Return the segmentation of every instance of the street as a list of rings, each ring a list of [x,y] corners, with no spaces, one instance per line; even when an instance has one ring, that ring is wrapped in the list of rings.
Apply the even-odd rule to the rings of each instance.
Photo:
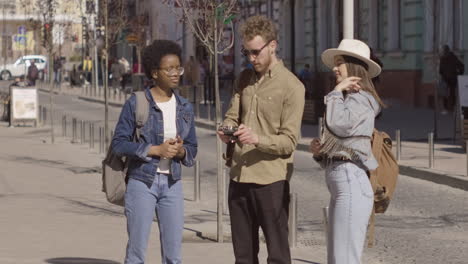
[[[460,264],[468,262],[468,204],[465,191],[401,175],[395,195],[388,211],[383,215],[378,215],[376,221],[376,247],[364,250],[364,263],[378,263],[395,264],[418,263],[432,264],[441,263]],[[25,208],[41,207],[43,214],[55,214],[57,210],[68,208],[68,213],[77,217],[77,230],[69,230],[71,240],[65,243],[74,244],[73,234],[77,232],[86,232],[86,228],[100,224],[93,221],[88,221],[82,210],[91,215],[104,213],[119,227],[124,226],[124,216],[111,206],[105,203],[96,180],[90,181],[86,187],[94,190],[92,197],[84,197],[78,190],[67,184],[67,179],[31,173],[25,177],[15,177],[16,169],[33,172],[35,165],[46,165],[56,169],[69,169],[66,164],[54,163],[47,159],[41,159],[41,153],[29,153],[27,149],[14,149],[10,152],[3,149],[0,153],[0,161],[3,166],[0,175],[0,198],[3,202],[2,208],[7,212],[17,206]],[[297,151],[295,155],[295,170],[290,189],[298,195],[298,248],[320,258],[309,260],[324,261],[325,241],[323,226],[322,208],[327,206],[329,195],[325,184],[324,173],[307,152]],[[56,128],[56,135],[63,144],[57,144],[57,153],[68,156],[75,155],[67,152],[60,128],[62,115],[92,122],[97,126],[103,126],[104,114],[103,105],[84,101],[72,96],[62,95],[54,95],[54,108],[57,113],[55,122]],[[198,158],[201,164],[201,193],[203,204],[207,205],[212,211],[216,211],[216,190],[215,137],[213,132],[205,129],[197,129],[199,144]],[[17,254],[41,243],[45,239],[50,240],[54,237],[37,237],[40,231],[27,229],[27,223],[35,219],[15,219],[13,215],[3,214],[0,218],[1,230],[0,262],[4,263],[1,256],[14,256],[14,252],[6,252],[2,248],[9,248],[3,234],[5,232],[7,238],[17,232],[30,238],[17,249]],[[96,178],[101,176],[97,172],[102,154],[96,153],[97,147],[93,150],[88,149],[89,155],[74,157],[82,164],[83,176]],[[186,199],[191,200],[193,196],[193,168],[184,169],[184,187]],[[115,125],[120,108],[110,106],[109,111],[111,130]],[[29,144],[40,144],[39,139],[49,144],[50,140],[46,130],[42,129],[38,139]],[[14,232],[9,229],[4,229],[8,221],[17,221],[21,229]],[[41,92],[39,99],[41,105],[48,107],[50,94]],[[123,230],[117,231],[117,226],[101,226],[109,232],[119,232],[119,236],[125,236]],[[63,188],[77,200],[67,200],[64,193],[54,188]],[[62,206],[56,207],[49,200],[62,199]],[[187,226],[198,219],[187,218],[186,222]],[[60,248],[66,247],[62,241],[55,241]],[[216,225],[212,224],[213,236],[216,232]],[[80,150],[86,149],[88,145],[79,145]],[[28,217],[27,212],[21,212],[21,217]],[[7,128],[4,124],[0,130],[18,128]],[[2,132],[4,142],[8,140]],[[122,250],[116,256],[124,255]],[[39,251],[48,249],[40,247]],[[227,224],[224,229],[230,229]],[[300,263],[314,263],[305,261]],[[99,198],[101,202],[95,202]]]

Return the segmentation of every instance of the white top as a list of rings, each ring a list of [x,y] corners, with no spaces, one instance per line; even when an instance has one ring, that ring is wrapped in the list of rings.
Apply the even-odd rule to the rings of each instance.
[[[176,99],[174,93],[168,102],[156,102],[157,106],[161,109],[163,115],[164,131],[164,141],[171,139],[175,139],[177,135],[176,120]],[[171,165],[172,159],[165,159],[161,158],[157,170],[158,173],[171,174]]]

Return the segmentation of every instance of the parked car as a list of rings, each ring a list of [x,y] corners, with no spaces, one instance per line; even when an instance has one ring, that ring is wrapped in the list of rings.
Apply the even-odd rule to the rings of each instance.
[[[3,80],[8,80],[15,77],[26,76],[28,68],[33,60],[34,61],[39,71],[39,79],[43,79],[46,66],[47,62],[47,57],[40,55],[27,55],[21,57],[17,59],[15,63],[4,65],[6,66],[0,65],[0,78]]]

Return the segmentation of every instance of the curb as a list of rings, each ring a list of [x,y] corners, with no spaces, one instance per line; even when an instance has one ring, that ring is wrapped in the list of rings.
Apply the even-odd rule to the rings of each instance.
[[[411,176],[411,177],[429,181],[440,184],[446,185],[451,187],[460,189],[468,191],[468,177],[444,174],[445,173],[439,173],[428,170],[430,169],[416,168],[411,166],[403,165],[399,165],[400,173],[398,174],[402,175]]]
[[[78,96],[78,99],[90,102],[104,104],[104,101],[101,99],[89,98],[91,97]],[[117,107],[122,107],[123,105],[123,103],[114,102],[110,101],[108,101],[108,103],[110,106]]]
[[[399,174],[432,182],[468,191],[468,177],[458,176],[435,172],[428,169],[419,168],[406,165],[399,165]],[[216,127],[213,121],[209,122],[199,119],[195,121],[196,127],[206,129],[215,129]],[[78,96],[78,100],[79,99],[90,102],[103,104],[104,103],[102,99],[98,99],[87,97],[82,96]],[[308,152],[309,147],[308,145],[299,143],[295,150]],[[119,107],[123,106],[123,103],[109,102],[109,106]],[[44,92],[49,92],[48,90],[39,89]]]

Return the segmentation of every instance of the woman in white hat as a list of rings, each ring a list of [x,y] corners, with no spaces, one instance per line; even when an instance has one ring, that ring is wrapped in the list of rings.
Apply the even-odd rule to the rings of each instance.
[[[370,48],[362,41],[351,39],[343,39],[337,49],[329,49],[323,52],[322,60],[325,65],[332,69],[336,77],[336,87],[325,97],[326,111],[321,138],[313,139],[310,145],[310,150],[313,154],[314,159],[320,163],[326,170],[326,182],[331,195],[329,211],[328,264],[349,264],[360,263],[368,222],[373,206],[373,191],[367,174],[369,170],[375,169],[378,165],[371,151],[371,137],[373,132],[375,118],[384,105],[377,93],[371,79],[379,75],[381,71],[380,66],[370,59]]]

